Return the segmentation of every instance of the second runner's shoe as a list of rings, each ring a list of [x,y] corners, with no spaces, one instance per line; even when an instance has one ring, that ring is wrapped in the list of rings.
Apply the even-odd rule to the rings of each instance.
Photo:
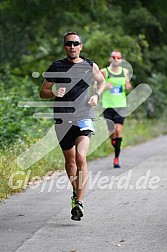
[[[120,166],[118,158],[114,158],[114,168],[120,168],[122,166]]]

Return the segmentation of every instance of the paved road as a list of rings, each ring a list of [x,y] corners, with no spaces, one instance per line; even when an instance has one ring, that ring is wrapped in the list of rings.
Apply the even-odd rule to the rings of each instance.
[[[113,169],[112,164],[113,156],[94,161],[89,163],[89,177],[84,205],[85,214],[81,222],[75,222],[70,219],[70,203],[71,189],[68,189],[68,184],[64,173],[46,183],[37,184],[35,189],[30,188],[23,193],[13,195],[2,204],[0,206],[0,251],[7,252],[47,252],[45,251],[54,252],[103,252],[122,251],[127,252],[136,251],[167,252],[167,136],[163,136],[148,142],[125,149],[121,153],[122,169]]]

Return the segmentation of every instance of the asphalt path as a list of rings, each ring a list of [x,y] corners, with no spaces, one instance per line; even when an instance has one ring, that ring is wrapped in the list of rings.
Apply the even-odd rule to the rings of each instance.
[[[6,199],[4,204],[0,204],[0,251],[7,252],[69,252],[102,252],[121,251],[130,252],[132,251],[167,252],[167,136],[162,136],[150,141],[131,147],[122,150],[121,155],[121,162],[122,166],[119,170],[112,167],[113,159],[113,154],[106,158],[99,159],[88,163],[89,175],[84,203],[84,216],[80,222],[70,220],[70,204],[71,190],[65,172],[58,175],[54,174],[54,179],[46,180],[43,182],[30,185],[30,187],[22,193],[15,194]]]

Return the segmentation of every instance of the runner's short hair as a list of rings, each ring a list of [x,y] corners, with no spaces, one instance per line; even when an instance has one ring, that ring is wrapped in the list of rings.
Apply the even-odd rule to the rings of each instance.
[[[65,33],[64,38],[64,44],[66,41],[66,37],[69,35],[77,35],[79,38],[81,43],[82,43],[81,38],[81,37],[77,32],[73,31],[68,31],[70,32]]]

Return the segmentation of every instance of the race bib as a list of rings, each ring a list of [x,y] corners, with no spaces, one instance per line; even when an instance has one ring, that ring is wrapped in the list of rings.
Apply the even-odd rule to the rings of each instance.
[[[77,121],[77,125],[78,125],[81,131],[86,130],[92,130],[90,131],[95,132],[95,129],[94,128],[92,119],[85,119]]]
[[[113,94],[118,94],[122,93],[122,86],[114,86],[116,87],[112,87],[110,90],[110,93]]]

